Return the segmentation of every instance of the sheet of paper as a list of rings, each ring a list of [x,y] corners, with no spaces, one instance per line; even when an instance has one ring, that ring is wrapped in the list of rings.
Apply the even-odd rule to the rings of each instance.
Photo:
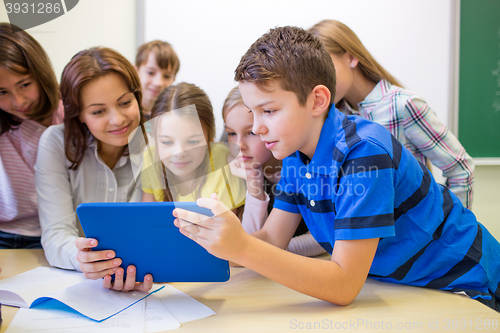
[[[130,291],[132,292],[118,292],[113,290],[105,289],[102,285],[102,280],[86,280],[77,284],[51,294],[46,297],[55,299],[69,306],[85,316],[98,321],[104,320],[118,313],[151,294],[164,287],[160,285],[156,285],[148,292]],[[34,304],[35,307],[46,298],[38,299]]]
[[[181,291],[175,288],[170,285],[166,284],[164,288],[156,293],[150,296],[151,297],[159,298],[163,304],[176,319],[181,323],[187,322],[207,317],[216,314],[213,310]]]
[[[54,300],[49,300],[35,308],[29,309],[20,309],[7,329],[6,333],[77,333],[139,333],[144,332],[144,302],[139,302],[121,312],[117,315],[103,322],[97,322],[83,316],[65,305]]]
[[[163,304],[159,298],[153,297],[154,294],[140,302],[145,302],[145,333],[152,333],[175,329],[179,328],[181,325],[170,312]]]
[[[39,267],[23,273],[0,281],[0,301],[2,304],[22,307],[29,307],[33,301],[40,297],[45,296],[57,291],[76,284],[86,280],[82,273],[79,272],[47,267]]]

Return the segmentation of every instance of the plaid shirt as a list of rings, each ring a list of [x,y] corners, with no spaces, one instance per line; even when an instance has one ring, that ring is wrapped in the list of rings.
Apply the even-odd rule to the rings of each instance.
[[[456,137],[440,122],[435,113],[422,98],[411,92],[400,87],[394,86],[385,80],[381,80],[365,99],[365,100],[358,104],[359,111],[354,110],[344,99],[336,107],[345,114],[355,114],[380,124],[387,128],[418,160],[425,164],[429,161],[443,171],[443,177],[447,178],[445,186],[458,196],[464,205],[470,209],[472,205],[474,175],[473,177],[474,164],[472,159],[467,153]]]

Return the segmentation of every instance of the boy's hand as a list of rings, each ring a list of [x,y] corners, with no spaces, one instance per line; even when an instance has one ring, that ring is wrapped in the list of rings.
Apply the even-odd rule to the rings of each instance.
[[[212,254],[220,258],[231,261],[238,262],[239,255],[245,251],[246,240],[250,237],[244,230],[238,217],[233,213],[218,199],[216,194],[212,194],[210,198],[202,198],[197,200],[198,206],[210,209],[215,217],[210,217],[200,214],[177,208],[172,212],[175,218],[174,223],[179,229],[181,233],[192,239],[203,247]]]
[[[144,282],[140,283],[135,282],[135,266],[129,266],[126,281],[123,281],[124,270],[120,266],[122,262],[120,258],[115,258],[115,252],[111,250],[94,251],[90,250],[98,245],[97,239],[85,238],[78,238],[75,244],[78,249],[77,258],[80,264],[80,269],[86,278],[91,279],[98,279],[103,278],[103,286],[108,289],[127,291],[133,290],[148,291],[152,286],[153,280],[150,274],[146,275]],[[111,283],[111,275],[115,273],[115,281]]]

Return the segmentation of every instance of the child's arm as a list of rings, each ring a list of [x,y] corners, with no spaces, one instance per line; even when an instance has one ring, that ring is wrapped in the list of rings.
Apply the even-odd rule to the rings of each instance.
[[[156,201],[154,195],[149,193],[143,192],[142,198],[142,202],[154,202]]]
[[[443,171],[443,176],[447,178],[446,186],[457,195],[465,207],[470,208],[472,205],[474,172],[474,164],[473,160],[467,153],[459,141],[446,127],[438,118],[435,112],[428,105],[424,100],[415,96],[407,99],[404,110],[404,119],[405,135],[420,151],[424,155],[437,167]]]
[[[378,245],[378,239],[336,241],[331,261],[305,257],[282,250],[288,243],[292,236],[294,231],[300,220],[300,215],[275,209],[271,213],[263,228],[249,236],[243,229],[237,217],[228,211],[220,201],[212,199],[198,199],[198,205],[212,210],[216,217],[209,219],[205,219],[196,224],[199,219],[198,214],[178,209],[174,210],[175,222],[183,234],[192,239],[205,248],[211,253],[221,258],[238,263],[293,289],[303,293],[335,304],[346,305],[352,302],[361,289],[366,279]]]
[[[316,256],[322,254],[326,252],[324,248],[316,241],[310,232],[306,233],[292,238],[287,248],[287,251],[305,256]]]
[[[251,195],[248,191],[246,194],[245,205],[241,221],[242,225],[244,229],[247,233],[252,233],[261,229],[267,219],[268,215],[269,196],[265,193],[265,200],[260,200]]]

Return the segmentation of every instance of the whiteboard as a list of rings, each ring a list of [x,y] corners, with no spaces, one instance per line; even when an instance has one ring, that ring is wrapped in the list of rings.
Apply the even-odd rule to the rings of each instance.
[[[235,86],[234,71],[241,57],[256,39],[273,27],[288,25],[298,26],[307,29],[323,19],[336,19],[348,25],[358,36],[377,61],[402,82],[405,87],[415,91],[427,101],[445,125],[449,124],[453,106],[454,55],[455,39],[454,30],[455,16],[453,0],[299,0],[259,0],[247,1],[213,0],[185,0],[181,1],[143,0],[139,2],[138,19],[139,42],[146,42],[156,39],[165,40],[172,44],[180,59],[181,65],[176,81],[194,83],[206,91],[212,101],[217,122],[217,138],[222,133],[223,125],[221,113],[223,102],[231,88]]]

